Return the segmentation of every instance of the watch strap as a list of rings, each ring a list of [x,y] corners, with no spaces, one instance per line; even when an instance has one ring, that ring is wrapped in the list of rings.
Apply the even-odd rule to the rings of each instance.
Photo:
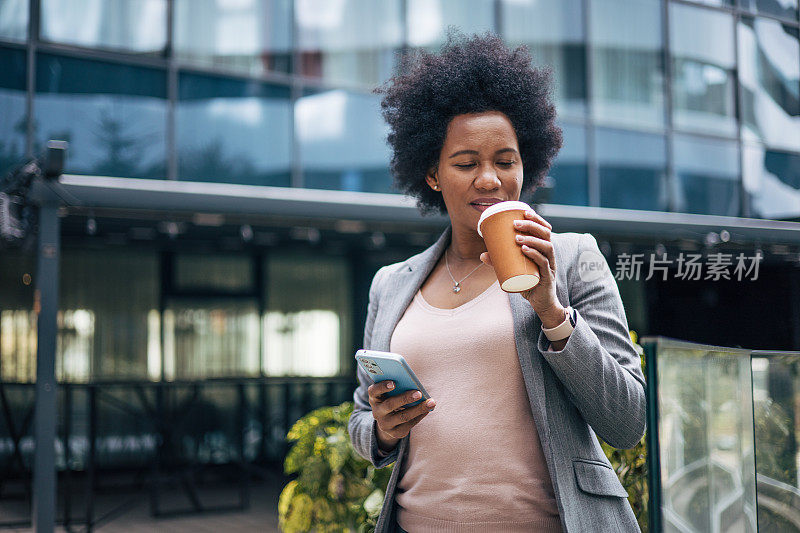
[[[554,328],[544,328],[542,325],[542,330],[547,338],[551,342],[565,339],[571,335],[575,328],[577,320],[577,312],[570,306],[565,309],[566,313],[564,321]]]

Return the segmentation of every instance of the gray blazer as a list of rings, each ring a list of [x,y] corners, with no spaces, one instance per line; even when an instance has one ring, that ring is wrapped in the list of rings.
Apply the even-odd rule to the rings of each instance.
[[[610,270],[593,281],[578,273],[578,259],[582,252],[590,251],[603,258],[591,233],[552,233],[551,237],[556,256],[557,296],[563,306],[571,305],[578,313],[578,322],[564,349],[558,352],[547,352],[549,342],[541,330],[541,322],[528,301],[518,294],[508,294],[521,370],[554,490],[563,528],[566,532],[631,532],[640,531],[625,491],[595,437],[595,432],[613,447],[630,449],[639,442],[645,431],[646,416],[645,383],[638,356],[629,335],[627,320],[616,282]],[[392,334],[401,317],[450,242],[452,229],[450,225],[431,247],[405,261],[383,267],[376,274],[371,284],[363,347],[388,352]],[[350,439],[358,453],[378,468],[394,463],[382,510],[377,522],[376,533],[394,532],[396,525],[394,495],[410,434],[401,440],[389,456],[379,457],[375,422],[366,390],[373,381],[357,366],[359,385],[354,394],[354,410],[349,421]]]

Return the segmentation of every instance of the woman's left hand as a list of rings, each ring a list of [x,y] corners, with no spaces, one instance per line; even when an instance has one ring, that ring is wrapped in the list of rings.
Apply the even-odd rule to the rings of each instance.
[[[550,314],[557,314],[563,318],[561,306],[556,296],[556,281],[555,272],[556,266],[553,245],[550,238],[552,228],[551,224],[532,210],[527,210],[525,214],[525,220],[514,220],[515,229],[518,233],[516,240],[523,253],[538,265],[540,273],[540,282],[530,290],[519,293],[532,305],[535,312],[541,317]],[[485,264],[492,265],[488,252],[483,252],[479,257]]]

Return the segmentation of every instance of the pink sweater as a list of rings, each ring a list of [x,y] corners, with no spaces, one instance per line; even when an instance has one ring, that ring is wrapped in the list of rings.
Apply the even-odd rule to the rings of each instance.
[[[455,309],[443,309],[430,306],[419,291],[398,324],[391,339],[390,350],[403,355],[437,404],[436,408],[411,430],[407,457],[402,466],[396,499],[399,526],[410,532],[502,532],[562,531],[552,486],[528,400],[515,345],[512,316],[508,296],[496,282],[483,293]]]

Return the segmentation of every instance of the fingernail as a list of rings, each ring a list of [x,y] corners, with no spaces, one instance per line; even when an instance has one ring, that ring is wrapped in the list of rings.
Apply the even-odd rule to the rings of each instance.
[[[421,397],[421,393],[419,391],[415,391],[412,396],[415,400],[420,398]]]
[[[394,388],[394,384],[392,382],[388,382],[390,383],[387,383],[387,387],[388,389],[392,389]]]
[[[519,235],[518,236],[517,234],[516,239],[518,242],[522,242],[523,238],[523,236]]]
[[[521,227],[522,225],[521,221],[514,221],[514,226],[517,227]]]
[[[427,406],[432,408],[433,407],[435,406],[435,402],[433,399],[429,399],[426,403]]]

